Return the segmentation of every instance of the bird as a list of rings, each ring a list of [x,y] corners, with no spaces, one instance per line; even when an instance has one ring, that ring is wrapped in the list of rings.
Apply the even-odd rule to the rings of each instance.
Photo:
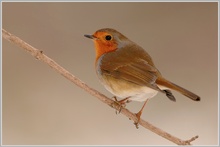
[[[170,81],[164,78],[160,72],[156,67],[151,57],[147,52],[147,51],[137,44],[129,39],[124,35],[116,30],[111,28],[104,28],[96,31],[91,35],[83,35],[86,37],[93,40],[95,47],[96,54],[95,61],[95,69],[97,76],[99,80],[109,92],[113,94],[117,102],[122,105],[128,102],[134,101],[145,102],[138,113],[135,113],[137,117],[137,121],[134,123],[138,129],[138,125],[143,110],[148,100],[155,96],[158,92],[162,93],[167,96],[170,100],[175,102],[177,100],[174,96],[171,91],[172,90],[176,91],[180,93],[194,101],[200,101],[200,97],[186,89],[177,85]],[[123,99],[119,101],[115,97]]]

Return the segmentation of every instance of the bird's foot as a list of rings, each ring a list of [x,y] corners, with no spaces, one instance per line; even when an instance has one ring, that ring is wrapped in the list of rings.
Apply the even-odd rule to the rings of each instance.
[[[119,110],[116,110],[116,114],[119,114],[121,112],[122,108],[125,108],[126,107],[126,103],[128,103],[132,100],[129,100],[129,97],[121,100],[117,100],[116,96],[113,97],[113,98],[117,104],[121,105],[120,106]]]
[[[148,100],[148,98],[144,103],[141,109],[138,113],[135,114],[137,118],[137,121],[134,122],[134,124],[138,130],[139,126],[138,128],[139,124],[140,119],[143,109],[145,106]]]
[[[141,117],[142,111],[139,111],[139,112],[135,114],[137,118],[137,121],[134,122],[135,127],[138,129],[139,127],[140,115]]]

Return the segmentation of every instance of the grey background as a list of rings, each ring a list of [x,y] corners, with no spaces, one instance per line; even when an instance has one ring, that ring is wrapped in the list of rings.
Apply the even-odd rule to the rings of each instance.
[[[143,112],[142,118],[181,139],[188,139],[198,134],[200,138],[192,143],[196,145],[218,145],[218,82],[217,78],[218,68],[218,16],[218,6],[217,2],[196,3],[192,2],[186,3],[176,2],[154,3],[150,2],[140,3],[110,3],[106,2],[100,3],[74,3],[37,3],[33,2],[27,3],[9,3],[3,2],[2,13],[2,24],[4,29],[18,36],[33,46],[39,49],[90,86],[110,97],[113,97],[99,82],[95,74],[94,66],[95,54],[93,42],[83,36],[85,34],[92,34],[98,29],[108,27],[116,29],[147,50],[154,60],[157,67],[166,78],[192,91],[201,96],[202,102],[194,102],[178,93],[173,92],[177,99],[176,103],[171,102],[164,95],[159,94],[149,101]],[[122,115],[116,115],[114,109],[112,109],[70,82],[43,63],[38,61],[21,49],[3,39],[2,51],[3,55],[3,85],[2,112],[3,116],[2,133],[3,144],[12,145],[100,145],[172,145],[172,143],[141,127],[137,130],[131,121]],[[144,103],[132,102],[126,106],[133,112],[137,112]]]

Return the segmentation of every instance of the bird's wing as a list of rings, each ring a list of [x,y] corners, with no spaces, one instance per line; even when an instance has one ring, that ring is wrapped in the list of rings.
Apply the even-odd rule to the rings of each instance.
[[[148,86],[149,87],[156,90],[161,91],[157,86],[155,83],[155,82],[157,78],[157,69],[149,64],[148,63],[148,62],[142,59],[134,60],[130,59],[128,60],[121,58],[123,59],[117,59],[117,61],[115,62],[109,62],[101,65],[100,67],[102,74],[104,74],[107,76],[111,76],[117,79],[122,79],[132,83],[134,83],[138,85]],[[106,62],[105,61],[103,58],[102,63]]]

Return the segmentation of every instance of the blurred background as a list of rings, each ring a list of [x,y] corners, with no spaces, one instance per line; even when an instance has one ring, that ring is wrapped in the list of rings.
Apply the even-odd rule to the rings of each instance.
[[[143,112],[142,118],[169,133],[182,139],[189,139],[195,135],[199,135],[198,139],[192,143],[196,145],[218,145],[218,2],[212,2],[142,2],[116,2],[96,2],[92,3],[86,2],[13,2],[2,2],[2,24],[4,29],[17,36],[33,46],[41,50],[48,56],[93,88],[112,98],[112,96],[99,82],[94,69],[95,52],[93,42],[82,35],[91,34],[99,29],[109,27],[117,30],[144,48],[152,57],[157,67],[164,76],[171,81],[201,96],[201,102],[195,102],[174,91],[173,93],[178,101],[174,103],[161,93],[149,101]],[[2,81],[3,88],[2,107],[2,133],[3,145],[173,145],[173,143],[141,127],[137,129],[129,119],[121,114],[116,115],[114,110],[72,83],[43,63],[37,60],[22,49],[3,39],[2,44],[3,69]],[[139,102],[128,103],[127,108],[133,112],[137,112],[143,104]]]

